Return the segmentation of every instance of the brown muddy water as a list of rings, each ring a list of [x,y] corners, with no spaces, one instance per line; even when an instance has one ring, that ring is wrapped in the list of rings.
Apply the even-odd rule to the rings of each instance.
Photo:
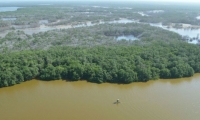
[[[60,80],[47,82],[36,80],[32,80],[15,86],[4,88],[0,88],[0,116],[1,120],[200,120],[200,74],[197,74],[193,77],[180,79],[162,80],[150,81],[146,83],[134,83],[126,85],[112,84],[107,83],[101,84],[89,83],[85,81],[73,82],[68,82]],[[117,104],[113,103],[119,98],[121,103]]]

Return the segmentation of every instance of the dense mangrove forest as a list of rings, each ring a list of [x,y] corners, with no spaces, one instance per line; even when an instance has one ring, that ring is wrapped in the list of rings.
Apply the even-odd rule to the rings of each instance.
[[[146,82],[150,80],[156,80],[162,78],[176,78],[189,77],[200,72],[200,49],[198,45],[190,44],[179,34],[161,28],[150,26],[150,23],[156,23],[161,22],[166,25],[174,24],[177,25],[184,24],[199,25],[199,20],[195,17],[200,14],[195,11],[199,8],[195,6],[186,12],[182,9],[188,6],[182,5],[178,9],[176,5],[168,7],[162,4],[155,10],[153,4],[148,3],[149,7],[147,8],[140,3],[130,5],[125,3],[121,5],[117,4],[109,5],[102,3],[97,6],[93,3],[83,5],[71,3],[67,5],[60,4],[50,5],[39,5],[27,3],[27,4],[20,4],[16,11],[0,12],[0,29],[2,33],[6,32],[0,39],[0,87],[4,87],[14,85],[29,80],[36,79],[48,81],[61,79],[69,81],[86,80],[90,82],[101,83],[107,82],[112,83],[119,83]],[[32,33],[26,29],[27,32],[22,31],[26,28],[36,28],[41,26],[45,29],[49,26],[56,28],[43,31],[45,32]],[[135,40],[117,40],[116,37],[130,35],[138,38]],[[115,23],[116,20],[125,20],[135,20],[140,22],[124,23]],[[88,26],[88,22],[96,24]],[[63,25],[68,26],[68,28],[62,28]],[[77,25],[81,25],[78,27],[73,27]]]
[[[164,33],[158,30],[157,33],[151,33],[153,38],[147,36],[139,40],[131,41],[123,40],[117,41],[115,40],[103,42],[98,39],[92,39],[92,46],[91,42],[86,40],[89,44],[85,46],[71,44],[63,45],[65,44],[51,46],[47,49],[12,50],[7,49],[2,51],[0,58],[1,63],[0,66],[1,73],[0,74],[0,83],[1,87],[17,84],[34,78],[42,80],[55,80],[59,79],[75,81],[78,80],[86,80],[90,82],[103,83],[103,82],[118,83],[145,82],[149,80],[155,80],[161,78],[173,78],[190,77],[195,73],[200,72],[200,50],[199,46],[187,43],[181,40],[177,34],[167,31],[163,31]],[[59,40],[67,42],[69,39],[65,38],[61,35],[54,34],[58,37],[54,37],[50,36],[59,42]],[[170,34],[165,39],[157,38],[157,34]],[[37,37],[45,35],[46,33],[36,34]],[[41,42],[48,40],[48,36],[44,38],[47,40]],[[74,38],[78,41],[82,39]],[[153,28],[156,29],[161,29],[159,28]]]

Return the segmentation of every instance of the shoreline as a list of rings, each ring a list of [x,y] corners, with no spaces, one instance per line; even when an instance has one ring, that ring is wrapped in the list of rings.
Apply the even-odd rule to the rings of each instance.
[[[132,84],[133,85],[137,83],[138,84],[146,84],[148,85],[156,81],[159,82],[167,83],[171,83],[175,84],[187,81],[191,81],[192,79],[196,77],[200,77],[200,73],[195,73],[194,75],[190,77],[176,78],[172,78],[164,79],[160,78],[155,80],[149,80],[145,82],[140,82],[142,81],[136,82],[132,82],[127,84],[125,83],[112,83],[106,82],[100,83],[90,82],[87,80],[80,80],[74,81],[62,79],[54,80],[42,80],[34,78],[33,79],[24,81],[20,83],[16,83],[18,84],[2,87],[0,87],[0,89],[5,88],[13,87],[14,86],[25,83],[25,82],[29,82],[33,80],[35,80],[45,82],[51,82],[58,81],[73,82],[84,82],[92,84],[92,83],[98,85],[106,84],[115,85],[123,85],[127,86],[126,85],[128,86]]]
[[[171,23],[168,25],[166,26],[170,28],[181,29],[200,29],[200,26],[196,25],[187,24],[183,23]]]

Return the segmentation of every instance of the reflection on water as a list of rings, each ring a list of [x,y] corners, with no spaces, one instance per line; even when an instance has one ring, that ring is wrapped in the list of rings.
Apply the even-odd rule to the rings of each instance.
[[[40,19],[39,24],[48,24],[50,22],[47,20],[41,20]]]
[[[199,20],[200,20],[200,16],[195,17]]]
[[[173,27],[168,28],[167,26],[162,25],[162,23],[152,23],[149,25],[159,27],[164,29],[167,30],[178,33],[179,34],[183,36],[188,36],[190,38],[197,38],[200,33],[200,29],[192,29],[190,28],[191,29],[186,29],[180,28],[182,29],[178,28],[180,29],[176,28],[171,28]],[[188,43],[197,44],[198,43],[198,39],[195,39],[191,41],[188,41]]]
[[[171,28],[166,29],[177,33],[178,33],[183,36],[189,36],[190,38],[197,37],[198,34],[200,34],[200,29],[179,29]]]
[[[30,34],[30,35],[34,33],[44,32],[47,31],[57,29],[66,29],[82,27],[92,26],[102,24],[108,23],[112,24],[121,23],[127,24],[125,23],[140,23],[140,22],[136,20],[121,19],[119,20],[109,21],[107,22],[101,21],[98,23],[93,23],[90,21],[87,22],[83,24],[83,23],[75,25],[65,25],[49,26],[44,25],[48,23],[48,20],[41,20],[40,23],[41,24],[40,27],[34,28],[17,29],[15,30],[21,30],[25,32],[26,34]],[[189,36],[191,38],[197,37],[198,34],[200,34],[200,29],[183,29],[169,28],[166,26],[162,25],[162,23],[150,23],[151,26],[154,26],[162,28],[166,30],[172,31],[177,33],[183,36]],[[134,37],[135,36],[129,36],[125,37],[121,36],[117,39],[128,39],[135,40]],[[6,33],[10,32],[8,31],[7,31],[0,34],[1,37],[4,37]],[[198,43],[198,40],[194,40],[192,41],[187,42],[190,43],[194,43],[194,44]],[[142,24],[146,24],[148,23],[144,23]]]
[[[198,44],[199,42],[199,40],[195,39],[196,40],[188,41],[188,43],[194,44]]]
[[[147,13],[162,13],[166,11],[163,10],[150,10],[152,11],[147,11]]]
[[[122,19],[118,20],[107,22],[110,23],[135,23],[137,21],[134,20]]]
[[[0,7],[0,12],[15,11],[19,8],[21,7]]]
[[[150,16],[148,15],[143,12],[138,12],[138,14],[140,14],[142,16]]]
[[[10,21],[8,20],[12,21],[17,19],[16,18],[2,18],[3,21]]]
[[[175,32],[183,36],[189,36],[190,38],[197,37],[198,34],[200,34],[200,29],[182,29],[184,28],[179,29],[175,28],[170,28],[172,27],[168,28],[167,26],[162,25],[162,23],[152,23],[149,25],[159,27],[167,30]]]
[[[73,82],[68,82],[60,80],[47,82],[43,81],[33,80],[14,86],[0,89],[0,114],[2,120],[62,120],[66,119],[73,120],[121,120],[198,120],[200,117],[199,110],[200,112],[200,94],[197,92],[200,91],[200,74],[196,74],[194,77],[178,79],[161,80],[151,81],[145,83],[119,84],[113,84],[107,83],[101,84],[89,83],[85,81]],[[117,99],[121,99],[119,104],[113,104]]]
[[[36,33],[43,32],[56,29],[67,29],[74,28],[85,27],[92,26],[100,24],[110,23],[111,24],[118,23],[122,23],[127,24],[125,23],[130,23],[137,22],[133,20],[121,19],[119,20],[112,21],[106,22],[101,21],[98,23],[93,23],[89,21],[84,24],[82,23],[83,24],[71,25],[64,25],[50,26],[43,25],[45,24],[49,21],[43,20],[41,20],[40,23],[41,23],[40,27],[34,28],[16,29],[18,30],[21,30],[25,32],[26,34],[33,35],[31,34]],[[7,32],[9,32],[8,30]],[[3,36],[2,34],[1,36]]]
[[[114,38],[117,40],[138,40],[138,38],[132,35],[121,35],[123,36],[118,36]]]

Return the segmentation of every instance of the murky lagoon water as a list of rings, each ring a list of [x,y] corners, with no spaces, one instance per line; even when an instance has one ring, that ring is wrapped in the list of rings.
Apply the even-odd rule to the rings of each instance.
[[[0,115],[2,120],[84,120],[133,120],[199,120],[200,116],[200,93],[199,95],[200,87],[200,74],[196,74],[194,77],[188,78],[165,80],[150,81],[146,83],[134,83],[126,85],[112,84],[107,83],[101,84],[89,83],[85,81],[73,82],[68,82],[60,80],[47,82],[43,81],[33,80],[14,86],[0,89]],[[113,104],[117,99],[120,99],[121,104]]]

